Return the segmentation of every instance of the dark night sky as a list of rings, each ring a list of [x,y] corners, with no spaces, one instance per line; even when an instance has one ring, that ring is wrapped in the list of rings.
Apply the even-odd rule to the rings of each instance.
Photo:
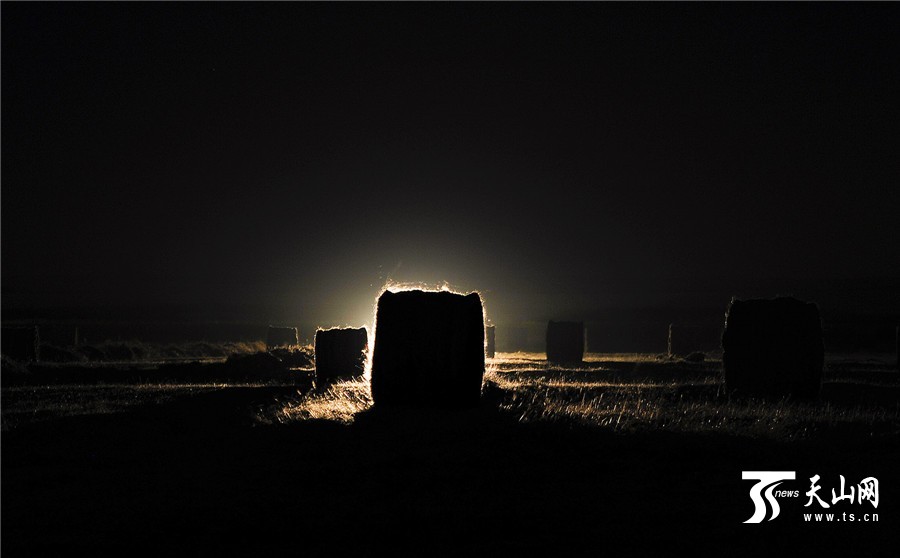
[[[900,310],[900,8],[896,5],[474,4],[14,4],[2,3],[2,300],[4,311],[53,307],[102,309],[192,307],[209,316],[311,317],[324,323],[356,323],[369,319],[374,295],[388,277],[484,291],[489,314],[498,321],[600,315],[606,308],[662,305],[724,308],[730,296],[769,296],[790,293],[849,311],[896,313]]]

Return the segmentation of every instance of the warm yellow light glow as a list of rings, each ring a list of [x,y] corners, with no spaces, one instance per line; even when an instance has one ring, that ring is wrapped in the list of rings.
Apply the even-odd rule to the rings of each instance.
[[[377,309],[378,301],[383,293],[389,291],[393,293],[417,290],[427,292],[447,292],[464,296],[474,293],[478,294],[482,305],[483,326],[489,324],[485,303],[485,299],[482,293],[478,290],[466,292],[454,288],[446,281],[438,285],[430,284],[422,282],[396,282],[389,279],[378,292],[374,299],[373,308],[372,328],[369,334],[369,348],[364,376],[367,381],[371,379],[372,356],[374,352],[374,345],[377,329]],[[486,355],[487,345],[487,339],[485,334],[484,339],[484,349]]]
[[[401,282],[388,280],[377,294],[376,299],[385,291],[396,292],[419,290],[427,292],[449,292],[462,295],[470,294],[479,291],[464,292],[452,287],[447,281],[439,284],[432,284],[421,282]]]

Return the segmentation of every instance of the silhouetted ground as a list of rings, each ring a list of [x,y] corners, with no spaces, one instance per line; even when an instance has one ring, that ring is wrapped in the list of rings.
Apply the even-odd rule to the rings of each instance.
[[[898,541],[900,439],[895,377],[875,365],[858,369],[881,380],[855,380],[849,364],[825,386],[826,401],[810,408],[782,402],[730,402],[719,389],[716,362],[692,363],[600,359],[577,368],[550,367],[524,357],[493,365],[480,409],[464,411],[382,411],[370,408],[364,384],[345,384],[321,394],[295,385],[264,384],[28,386],[3,388],[2,481],[2,550],[5,556],[76,552],[183,555],[194,551],[238,554],[386,551],[429,555],[443,551],[516,554],[576,552],[581,555],[686,551],[705,554],[770,556],[801,548],[824,555],[893,555]],[[849,486],[870,475],[880,479],[880,505],[837,503],[832,512],[878,512],[879,522],[807,523],[802,520],[810,476],[818,474],[826,500],[844,474]],[[742,524],[754,511],[741,470],[797,470],[799,498],[781,498],[781,515],[759,526]],[[43,411],[38,419],[24,418],[29,406]]]
[[[314,355],[309,347],[292,349],[281,348],[268,351],[236,353],[220,358],[205,358],[186,361],[181,359],[171,360],[156,360],[77,362],[41,362],[25,365],[3,358],[3,386],[89,385],[94,384],[219,383],[231,382],[249,383],[272,382],[284,384],[309,385],[313,379]]]

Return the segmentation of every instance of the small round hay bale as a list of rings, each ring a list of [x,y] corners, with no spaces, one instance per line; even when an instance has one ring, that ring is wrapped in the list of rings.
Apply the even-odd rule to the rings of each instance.
[[[317,330],[315,338],[315,363],[317,384],[321,386],[337,380],[358,378],[363,376],[365,369],[366,353],[368,349],[368,331],[364,328],[348,328],[342,329],[337,328],[326,330]]]
[[[776,398],[816,399],[820,393],[824,363],[824,341],[820,315],[817,305],[786,297],[772,299],[732,300],[726,315],[726,323],[722,338],[723,362],[727,389],[736,395]]]
[[[546,336],[546,352],[548,361],[560,363],[579,363],[583,361],[584,349],[584,322],[563,322],[549,321]]]
[[[700,351],[696,351],[684,356],[683,360],[687,362],[698,363],[704,362],[706,359],[706,354]]]

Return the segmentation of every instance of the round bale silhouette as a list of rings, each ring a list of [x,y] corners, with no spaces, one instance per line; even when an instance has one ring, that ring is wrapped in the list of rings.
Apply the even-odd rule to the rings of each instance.
[[[733,300],[728,308],[722,342],[726,388],[735,395],[771,398],[816,399],[820,393],[824,363],[824,345],[821,319],[817,305],[786,297],[771,299]]]
[[[546,336],[546,353],[548,361],[562,363],[579,363],[583,361],[584,349],[584,322],[561,322],[549,321]]]
[[[368,334],[366,328],[348,328],[342,329],[337,328],[326,330],[317,330],[315,338],[315,357],[316,379],[318,385],[323,386],[334,381],[345,379],[354,379],[363,376],[365,369],[366,352],[368,348]]]
[[[464,295],[447,292],[413,290],[397,292],[386,291],[378,298],[375,337],[372,361],[371,384],[374,406],[439,407],[473,407],[479,404],[485,364],[485,346],[483,308],[480,296],[476,293]]]

